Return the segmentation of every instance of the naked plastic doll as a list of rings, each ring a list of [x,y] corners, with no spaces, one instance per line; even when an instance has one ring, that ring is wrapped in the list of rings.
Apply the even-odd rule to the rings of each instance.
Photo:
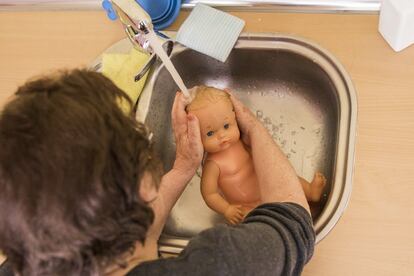
[[[230,224],[238,224],[248,212],[261,203],[260,192],[252,158],[248,148],[241,140],[233,106],[228,93],[212,87],[198,86],[191,90],[195,97],[187,107],[187,112],[193,114],[199,119],[202,141],[206,155],[203,166],[201,184],[201,193],[207,205],[215,211],[223,215]],[[316,173],[311,184],[299,177],[308,201],[315,202],[320,200],[326,181],[325,177],[320,173]]]

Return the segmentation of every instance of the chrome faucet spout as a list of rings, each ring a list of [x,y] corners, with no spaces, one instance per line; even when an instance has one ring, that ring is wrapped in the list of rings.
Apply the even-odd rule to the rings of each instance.
[[[146,36],[151,32],[156,32],[154,31],[150,16],[133,0],[111,0],[112,5],[124,27],[127,36],[135,49],[146,54],[151,55],[147,62],[133,80],[138,81],[145,75],[155,62],[157,57],[152,48],[149,41]],[[169,38],[161,37],[159,34],[158,37],[167,53],[169,56],[172,50],[173,43]]]

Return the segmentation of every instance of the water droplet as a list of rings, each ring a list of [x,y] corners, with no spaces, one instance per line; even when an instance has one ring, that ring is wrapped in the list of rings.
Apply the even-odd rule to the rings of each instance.
[[[272,124],[271,119],[269,117],[265,117],[264,120],[265,124]]]
[[[256,113],[256,117],[258,118],[262,118],[263,116],[263,112],[261,110],[257,110]]]

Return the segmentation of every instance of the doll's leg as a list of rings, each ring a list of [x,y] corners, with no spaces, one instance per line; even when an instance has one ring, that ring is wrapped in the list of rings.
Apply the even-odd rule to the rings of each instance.
[[[326,185],[326,179],[325,177],[322,173],[319,172],[315,173],[314,177],[311,183],[310,183],[304,179],[302,177],[298,176],[303,188],[306,198],[309,202],[318,202],[322,196],[323,190]]]

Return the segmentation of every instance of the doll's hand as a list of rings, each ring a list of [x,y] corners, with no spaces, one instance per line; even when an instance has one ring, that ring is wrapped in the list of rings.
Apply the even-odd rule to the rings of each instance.
[[[249,135],[256,127],[260,123],[251,111],[228,90],[224,90],[229,94],[236,114],[236,117],[238,125],[243,135],[242,138],[245,143],[245,144],[250,145],[250,140]]]
[[[183,175],[190,179],[195,173],[201,162],[203,154],[203,147],[200,135],[199,121],[194,115],[185,113],[185,99],[182,93],[177,92],[174,101],[172,111],[172,125],[174,133],[176,145],[176,157],[173,168]]]
[[[224,214],[224,215],[226,219],[230,224],[235,225],[239,223],[243,220],[244,216],[244,213],[241,205],[229,205],[226,210]]]

